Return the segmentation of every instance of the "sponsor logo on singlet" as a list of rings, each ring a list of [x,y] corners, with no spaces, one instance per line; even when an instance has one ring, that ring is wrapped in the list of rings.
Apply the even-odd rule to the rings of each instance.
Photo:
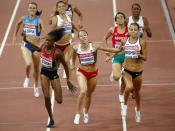
[[[93,53],[89,53],[85,54],[79,54],[79,59],[82,65],[86,65],[93,64],[95,61]]]
[[[31,36],[36,35],[36,25],[28,23],[25,23],[23,28],[26,33],[27,36]]]
[[[46,58],[48,57],[44,57],[42,54],[40,57],[40,58],[42,66],[48,68],[52,68],[52,64],[53,60],[52,62],[52,57]]]
[[[137,52],[135,52],[139,50],[139,46],[137,45],[132,45],[134,46],[128,45],[126,44],[124,48],[125,48],[125,58],[133,59],[137,59],[138,57]]]

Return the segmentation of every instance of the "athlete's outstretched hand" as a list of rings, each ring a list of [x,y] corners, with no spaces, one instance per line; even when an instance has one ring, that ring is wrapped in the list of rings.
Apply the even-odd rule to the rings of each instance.
[[[75,86],[68,80],[67,81],[67,85],[72,94],[76,94],[77,91]]]

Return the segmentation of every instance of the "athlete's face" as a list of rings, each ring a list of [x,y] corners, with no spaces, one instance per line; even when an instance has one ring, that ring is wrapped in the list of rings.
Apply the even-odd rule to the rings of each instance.
[[[81,43],[88,43],[88,36],[87,32],[83,31],[80,31],[79,34],[79,39]]]
[[[132,9],[131,12],[132,10],[132,15],[136,17],[140,15],[141,10],[139,6],[135,5],[133,5]]]
[[[28,7],[28,11],[29,15],[35,15],[37,11],[37,6],[33,4],[29,4]]]
[[[47,34],[45,42],[43,43],[45,43],[47,47],[52,47],[54,43],[54,42],[53,38],[48,35]]]
[[[134,37],[138,37],[139,33],[139,31],[138,26],[134,25],[130,25],[129,30],[129,32],[130,36],[136,38]]]
[[[65,12],[65,4],[61,2],[61,4],[60,2],[57,6],[57,10],[60,14],[64,14]]]
[[[122,14],[118,14],[116,17],[116,24],[121,25],[125,24],[125,19],[123,15]]]

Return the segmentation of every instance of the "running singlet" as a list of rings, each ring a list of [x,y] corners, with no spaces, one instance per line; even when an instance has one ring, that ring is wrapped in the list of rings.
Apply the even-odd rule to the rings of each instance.
[[[85,52],[81,51],[81,44],[79,44],[78,51],[77,52],[80,64],[83,65],[92,65],[96,63],[97,61],[97,51],[93,51],[92,43],[89,43],[89,50]]]
[[[144,26],[143,17],[141,16],[139,16],[139,19],[136,23],[139,24],[139,29],[140,27],[139,34],[141,36],[142,36],[144,31]],[[128,23],[128,27],[129,27],[131,23],[135,23],[134,20],[133,21],[132,16],[130,16],[129,19]]]
[[[114,30],[112,39],[113,47],[114,48],[119,48],[119,47],[121,44],[122,39],[130,37],[129,36],[128,29],[126,26],[125,31],[123,34],[119,34],[117,31],[117,25]]]
[[[63,27],[61,27],[65,29],[65,32],[64,30],[65,34],[71,34],[72,32],[72,22],[70,17],[66,14],[66,21]],[[58,23],[57,21],[57,26],[59,26],[63,23],[63,19],[61,19],[61,18],[58,14],[57,17],[58,21],[57,19]]]
[[[51,54],[46,54],[45,51],[45,47],[44,47],[41,52],[40,57],[42,67],[49,68],[53,68],[57,66],[57,60],[54,59],[54,54],[56,49],[55,47]]]
[[[125,58],[133,59],[137,59],[138,57],[136,50],[137,51],[141,51],[140,40],[138,36],[138,39],[136,43],[132,44],[129,42],[129,37],[127,40],[124,47],[125,54]]]
[[[28,18],[30,17],[28,16],[27,15],[24,19],[23,24],[23,30],[25,31],[27,36],[40,36],[41,28],[39,22],[39,16],[37,16],[33,19],[32,20]]]

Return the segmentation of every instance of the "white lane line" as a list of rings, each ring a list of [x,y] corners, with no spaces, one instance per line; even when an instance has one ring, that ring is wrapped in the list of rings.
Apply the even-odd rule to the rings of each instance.
[[[122,116],[123,129],[123,131],[127,131],[127,130],[126,117],[127,116],[124,117]]]
[[[164,1],[166,0],[161,0],[162,5],[164,10],[165,16],[167,20],[170,32],[171,32],[171,35],[173,39],[175,45],[175,34],[174,30],[170,17],[169,13],[166,2]]]
[[[117,14],[116,1],[117,0],[113,0],[113,15],[114,19],[116,14]],[[114,25],[116,25],[115,18],[114,20]]]
[[[116,0],[113,0],[113,13],[114,21],[114,25],[117,26],[116,22],[115,21],[115,17],[117,13],[116,2]],[[122,121],[123,127],[123,131],[127,131],[126,119],[127,118],[122,116]],[[121,109],[122,111],[122,107],[123,107],[121,103]]]
[[[175,83],[144,83],[141,85],[146,86],[174,86],[175,84]],[[25,89],[32,88],[34,87],[23,88],[25,87],[7,87],[3,88],[0,88],[0,90],[7,90],[20,89]],[[97,87],[118,87],[118,85],[116,84],[109,84],[105,85],[106,84],[102,85],[97,85]],[[61,86],[64,88],[68,87],[65,85],[66,86]],[[79,85],[74,85],[77,86]]]
[[[1,45],[0,52],[0,56],[1,56],[6,42],[8,36],[13,22],[17,11],[18,7],[20,3],[20,0],[17,0],[16,5],[13,11],[12,17],[11,18],[7,29],[3,40]]]
[[[53,88],[52,90],[51,101],[51,105],[52,113],[53,115],[54,103],[55,98],[54,100],[55,96]],[[51,129],[50,128],[46,128],[46,131],[50,131]],[[48,123],[49,125],[50,118],[49,116],[48,119]]]

